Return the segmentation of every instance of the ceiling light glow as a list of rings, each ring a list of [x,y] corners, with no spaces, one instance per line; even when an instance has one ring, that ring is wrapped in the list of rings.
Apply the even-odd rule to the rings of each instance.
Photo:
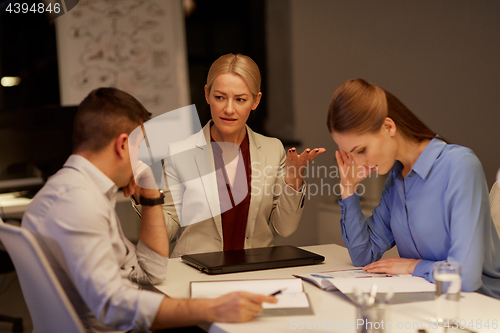
[[[10,87],[19,85],[21,80],[20,79],[19,77],[9,77],[7,76],[2,78],[0,82],[3,87]]]

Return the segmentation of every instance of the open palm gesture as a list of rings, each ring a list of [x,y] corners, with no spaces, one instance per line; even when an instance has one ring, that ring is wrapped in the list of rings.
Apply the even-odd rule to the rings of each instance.
[[[325,148],[305,149],[302,154],[298,155],[295,148],[290,148],[287,153],[286,164],[285,163],[286,168],[285,183],[297,190],[302,186],[304,172],[308,165],[312,162],[314,158],[320,154],[324,153],[326,150]]]

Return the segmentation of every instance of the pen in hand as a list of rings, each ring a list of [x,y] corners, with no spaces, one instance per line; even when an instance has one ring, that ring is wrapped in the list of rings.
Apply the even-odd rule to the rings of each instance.
[[[278,290],[270,294],[270,296],[276,296],[280,294],[285,290],[287,289],[285,288]]]

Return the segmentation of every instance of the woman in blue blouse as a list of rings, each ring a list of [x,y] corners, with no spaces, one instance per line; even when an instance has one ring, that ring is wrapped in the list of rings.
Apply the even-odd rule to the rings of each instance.
[[[354,266],[364,266],[365,271],[398,274],[412,274],[434,282],[432,274],[433,266],[440,261],[456,261],[462,265],[462,291],[476,291],[500,299],[500,241],[491,218],[486,180],[479,160],[470,149],[446,143],[418,119],[392,94],[361,79],[346,81],[334,94],[329,107],[327,124],[332,137],[339,147],[336,157],[341,173],[342,196],[339,201],[342,213],[341,225],[342,235]],[[373,210],[373,215],[365,220],[356,190],[359,183],[374,171],[389,175],[384,187],[380,204]],[[401,258],[380,259],[383,253],[396,245]]]

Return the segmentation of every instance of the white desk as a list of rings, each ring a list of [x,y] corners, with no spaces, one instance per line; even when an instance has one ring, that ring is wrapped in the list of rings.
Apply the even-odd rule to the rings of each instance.
[[[304,288],[308,294],[315,314],[306,316],[256,317],[252,322],[239,324],[229,324],[215,323],[210,326],[209,332],[239,332],[243,333],[286,332],[356,332],[355,306],[341,292],[326,292],[308,283],[303,282]],[[181,262],[179,258],[170,259],[167,277],[166,281],[156,287],[170,297],[181,298],[189,298],[190,281],[207,281],[244,279],[289,278],[293,274],[319,272],[353,267],[346,248],[333,244],[302,247],[305,249],[325,256],[325,263],[317,265],[239,273],[209,276]],[[430,332],[440,332],[444,330],[429,328],[429,318],[433,318],[434,308],[434,301],[389,305],[387,314],[393,328],[387,332],[409,332],[416,333],[419,328],[423,328]],[[468,325],[472,319],[475,323],[480,320],[484,323],[489,320],[490,328],[474,329],[479,332],[500,332],[500,301],[475,293],[462,293],[461,308],[461,317],[466,320]],[[493,330],[492,321],[496,319],[498,327]],[[403,327],[398,329],[396,324],[400,322]]]
[[[29,198],[19,197],[20,192],[13,192],[11,193],[6,193],[0,194],[0,212],[3,216],[12,215],[21,215],[26,211],[27,207],[32,200]]]
[[[12,192],[10,193],[4,193],[0,194],[0,214],[5,215],[18,215],[22,216],[31,202],[33,200],[30,198],[22,197],[20,196],[21,192]],[[131,200],[125,197],[122,191],[117,192],[117,203],[124,202],[128,202]]]
[[[133,242],[137,242],[139,238],[140,219],[134,211],[130,203],[130,199],[125,197],[122,191],[118,191],[117,196],[117,200],[116,211],[121,223],[123,231],[126,237]],[[31,198],[20,197],[20,192],[13,192],[9,193],[4,193],[0,194],[0,216],[4,221],[13,220],[21,220],[25,211],[32,200]]]

